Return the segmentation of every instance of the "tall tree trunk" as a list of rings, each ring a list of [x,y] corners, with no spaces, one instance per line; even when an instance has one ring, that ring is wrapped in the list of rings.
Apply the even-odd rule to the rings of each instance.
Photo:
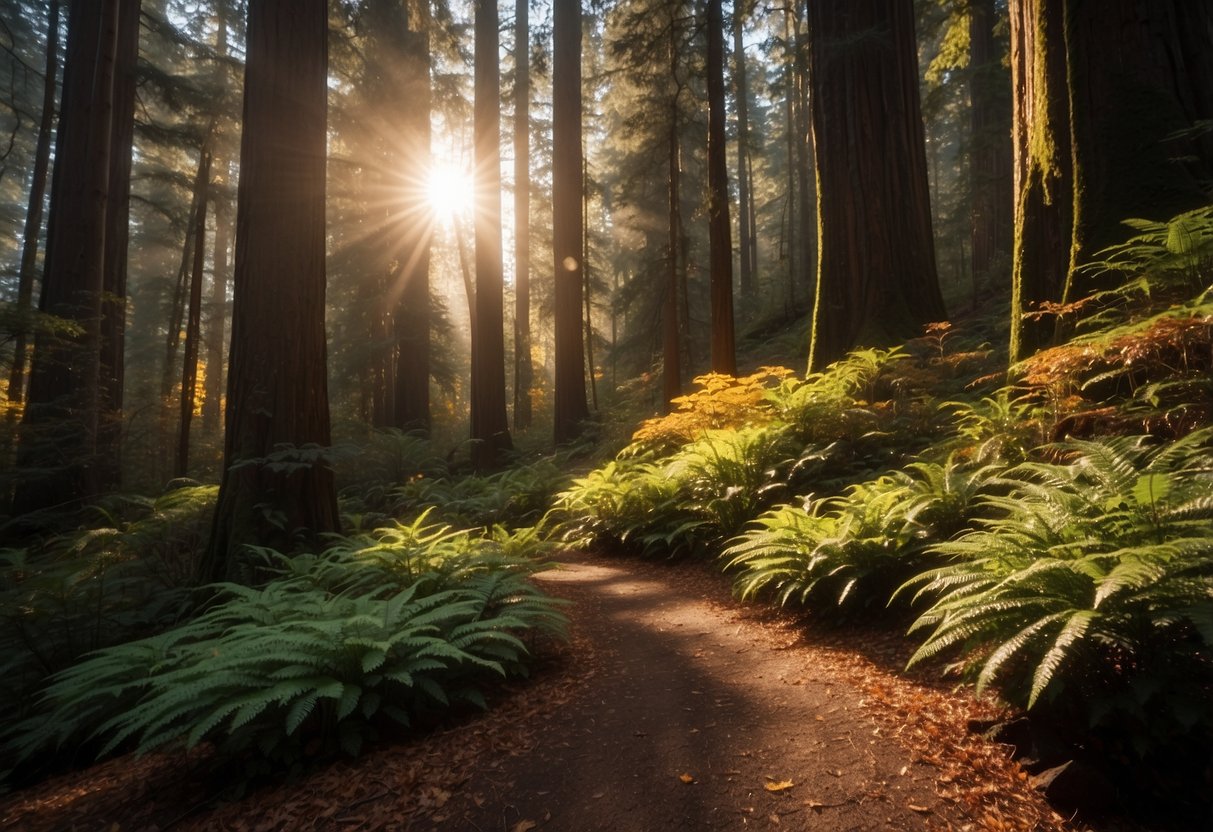
[[[533,421],[531,397],[533,370],[531,354],[530,305],[530,187],[529,113],[530,91],[529,53],[529,0],[516,0],[515,43],[514,151],[515,291],[514,354],[515,365],[513,414],[515,431],[528,429]]]
[[[40,311],[79,325],[79,335],[40,334],[36,340],[17,461],[20,479],[12,502],[15,515],[57,504],[73,504],[98,492],[97,439],[100,406],[101,320],[114,96],[114,82],[120,11],[120,0],[76,1],[70,7],[62,106],[57,140]]]
[[[734,79],[737,121],[738,204],[739,208],[738,230],[739,242],[739,287],[743,309],[756,300],[756,272],[757,268],[756,243],[752,213],[752,201],[750,171],[750,137],[748,107],[749,97],[744,40],[744,0],[734,0],[733,17],[733,30]]]
[[[230,205],[221,192],[229,177],[229,166],[225,159],[217,158],[217,172],[213,214],[215,226],[215,233],[213,250],[210,307],[207,330],[206,375],[204,382],[204,396],[202,410],[202,430],[211,432],[219,429],[222,395],[224,338],[226,330],[226,320],[228,273],[231,221]]]
[[[796,116],[797,80],[795,66],[795,36],[794,31],[795,19],[792,5],[789,1],[784,6],[784,24],[785,62],[783,75],[785,86],[785,136],[787,164],[785,207],[786,228],[787,284],[786,302],[789,315],[796,311],[797,299],[796,284],[800,274],[798,251],[804,243],[797,232],[798,226],[797,222],[798,210],[796,181],[797,173],[797,135]]]
[[[793,118],[795,126],[795,166],[797,182],[796,191],[798,201],[796,238],[801,242],[798,256],[800,284],[804,287],[806,300],[811,303],[814,291],[814,285],[812,269],[815,261],[814,243],[816,234],[814,226],[814,211],[815,185],[812,173],[812,158],[808,68],[806,59],[809,48],[801,28],[801,14],[803,10],[807,18],[807,10],[798,2],[794,5],[793,30],[795,57],[794,64],[794,95]]]
[[[585,369],[590,390],[593,410],[598,412],[598,397],[593,346],[592,295],[592,281],[590,253],[589,210],[591,186],[588,170],[588,162],[585,158],[583,147],[582,156],[582,166],[583,170],[581,196],[582,206],[582,224],[583,232],[582,249],[585,349],[586,364]]]
[[[511,447],[506,410],[504,363],[503,280],[500,175],[499,39],[496,0],[475,0],[474,27],[474,102],[473,106],[475,219],[476,323],[472,334],[471,425],[473,464],[480,470],[493,468],[499,463],[500,452]]]
[[[737,374],[734,339],[732,253],[727,172],[725,125],[724,40],[722,0],[707,0],[707,77],[709,121],[707,147],[708,163],[710,270],[710,291],[712,330],[711,339],[711,365],[713,372],[731,375]]]
[[[49,7],[42,109],[36,143],[35,158],[22,241],[17,308],[19,317],[19,327],[15,335],[13,364],[11,368],[8,395],[9,402],[23,402],[25,397],[27,353],[27,327],[32,305],[33,291],[36,274],[38,245],[42,225],[43,205],[48,175],[50,152],[55,112],[56,78],[58,69],[59,17],[60,0],[51,0]]]
[[[219,429],[223,373],[223,355],[226,324],[227,291],[230,238],[230,207],[223,191],[230,175],[221,133],[216,131],[214,146],[215,191],[212,196],[215,231],[212,261],[212,278],[206,341],[206,371],[201,415],[203,431],[210,433]],[[216,5],[216,54],[218,58],[215,75],[221,101],[226,101],[228,94],[228,73],[224,63],[228,55],[227,0],[219,0]]]
[[[679,326],[679,257],[681,238],[680,199],[680,173],[679,112],[677,92],[677,64],[678,54],[676,28],[671,19],[671,39],[669,49],[671,76],[676,91],[670,102],[667,163],[668,225],[667,277],[663,307],[663,397],[668,409],[673,400],[681,395],[681,350]]]
[[[120,16],[114,79],[114,106],[112,122],[109,200],[107,207],[101,331],[100,402],[98,433],[98,485],[104,489],[116,489],[121,483],[121,454],[125,376],[125,342],[130,196],[141,7],[141,0],[120,0]]]
[[[812,121],[818,180],[818,272],[809,367],[817,370],[860,343],[889,343],[917,334],[923,324],[945,317],[935,264],[922,118],[920,113],[913,3],[909,0],[815,0],[810,5]]]
[[[231,348],[226,413],[224,470],[203,575],[206,580],[255,578],[244,548],[253,543],[289,552],[340,528],[333,474],[321,449],[330,445],[325,329],[325,196],[327,61],[327,3],[323,0],[249,0]],[[281,466],[283,455],[294,464]]]
[[[582,186],[581,113],[581,0],[553,0],[553,211],[555,366],[554,434],[557,444],[568,442],[579,434],[581,421],[588,416],[585,386],[585,358],[582,339],[583,234],[581,197]]]
[[[206,184],[195,217],[195,236],[194,257],[190,287],[180,397],[178,445],[175,472],[176,477],[186,477],[188,473],[191,423],[196,400],[196,389],[201,323],[202,289],[205,254],[204,244],[205,240],[207,207],[207,192],[209,188],[211,157],[209,151],[204,151],[201,163],[201,176]]]
[[[969,10],[970,54],[969,80],[970,108],[970,166],[971,188],[970,221],[971,270],[975,287],[987,285],[992,277],[990,270],[1008,258],[1011,249],[1013,197],[1012,193],[1011,108],[1008,72],[995,48],[994,28],[997,21],[994,0],[970,0]]]
[[[427,215],[420,205],[401,219],[408,224],[402,235],[406,241],[399,278],[403,283],[395,315],[396,358],[394,420],[397,428],[429,430],[431,421],[430,406],[430,270],[432,230],[429,224],[418,220]],[[406,109],[402,134],[407,167],[411,171],[428,171],[431,163],[431,119],[430,65],[427,14],[411,15],[403,66],[404,76],[399,95]]]

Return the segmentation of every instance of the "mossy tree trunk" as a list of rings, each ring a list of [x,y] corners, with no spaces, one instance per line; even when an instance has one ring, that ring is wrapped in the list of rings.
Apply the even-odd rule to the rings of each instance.
[[[838,358],[855,345],[889,342],[915,335],[923,324],[945,317],[935,266],[923,128],[920,110],[913,5],[909,0],[817,0],[809,4],[811,107],[817,178],[818,242],[817,287],[809,365],[815,370]]]
[[[1203,186],[1213,169],[1213,151],[1208,137],[1178,140],[1175,135],[1208,117],[1213,84],[1208,73],[1213,45],[1213,6],[1170,0],[1148,4],[1117,0],[1097,4],[1075,0],[1017,0],[1011,4],[1012,65],[1014,94],[1015,232],[1011,334],[1011,359],[1023,358],[1050,341],[1057,327],[1052,318],[1024,319],[1042,303],[1073,301],[1088,292],[1074,273],[1101,249],[1128,236],[1120,221],[1134,216],[1159,221],[1209,202]]]
[[[246,580],[257,577],[246,556],[245,545],[262,545],[288,552],[315,543],[320,535],[340,530],[333,474],[324,452],[330,442],[325,329],[325,187],[327,108],[327,3],[323,0],[251,0],[248,7],[247,52],[238,200],[231,349],[227,392],[224,469],[202,578]]]

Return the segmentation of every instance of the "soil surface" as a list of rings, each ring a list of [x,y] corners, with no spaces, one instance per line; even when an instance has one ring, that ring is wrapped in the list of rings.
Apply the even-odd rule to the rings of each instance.
[[[1072,828],[1035,792],[1005,749],[969,733],[967,720],[992,717],[994,709],[944,687],[900,675],[909,648],[894,632],[851,628],[824,633],[766,607],[735,604],[722,577],[703,569],[569,554],[559,568],[536,576],[546,590],[574,601],[572,641],[559,649],[547,648],[535,678],[498,696],[491,712],[463,718],[438,731],[314,769],[289,781],[264,786],[236,801],[222,801],[224,774],[205,751],[123,758],[41,784],[0,802],[0,827],[24,829],[430,830],[612,832],[732,829],[872,830],[1056,830]]]

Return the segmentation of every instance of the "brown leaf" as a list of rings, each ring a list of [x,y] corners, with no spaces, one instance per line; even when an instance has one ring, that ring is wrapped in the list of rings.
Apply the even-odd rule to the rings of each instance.
[[[911,803],[906,806],[911,810],[920,813],[930,813],[931,809],[927,807],[922,806]]]
[[[764,784],[764,788],[769,792],[780,792],[791,788],[795,785],[792,781],[788,780],[774,781],[776,780],[769,780]]]
[[[535,821],[528,819],[524,819],[519,821],[511,828],[510,832],[529,832],[537,827],[538,825]]]
[[[683,773],[679,775],[679,780],[685,784],[691,784],[695,782],[694,776],[688,773]]]

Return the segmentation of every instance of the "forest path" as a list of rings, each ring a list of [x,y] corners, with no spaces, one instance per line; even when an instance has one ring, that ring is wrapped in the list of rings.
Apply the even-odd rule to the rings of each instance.
[[[949,828],[1048,828],[1058,820],[994,748],[970,755],[975,739],[964,733],[963,701],[891,676],[891,666],[903,662],[902,645],[880,646],[888,634],[872,634],[871,650],[887,667],[825,645],[809,643],[793,620],[731,601],[719,576],[687,564],[675,566],[569,555],[560,568],[536,576],[546,591],[574,601],[575,643],[591,644],[590,670],[565,703],[543,716],[523,750],[479,765],[434,828],[513,832],[535,829],[626,832],[759,828],[862,830]],[[938,742],[954,742],[963,765],[974,756],[993,766],[994,778],[967,791],[956,785],[963,778],[939,756]]]
[[[899,674],[910,647],[893,629],[852,626],[827,632],[765,606],[733,602],[725,580],[705,564],[644,562],[567,553],[558,567],[535,576],[547,591],[570,600],[571,643],[539,646],[535,676],[493,695],[491,711],[454,717],[436,731],[370,747],[360,758],[329,761],[230,800],[231,772],[206,749],[115,758],[0,799],[0,828],[27,830],[370,830],[489,832],[653,832],[726,829],[859,830],[1061,830],[1069,828],[1029,785],[1006,751],[967,731],[967,720],[992,714],[965,694]]]

